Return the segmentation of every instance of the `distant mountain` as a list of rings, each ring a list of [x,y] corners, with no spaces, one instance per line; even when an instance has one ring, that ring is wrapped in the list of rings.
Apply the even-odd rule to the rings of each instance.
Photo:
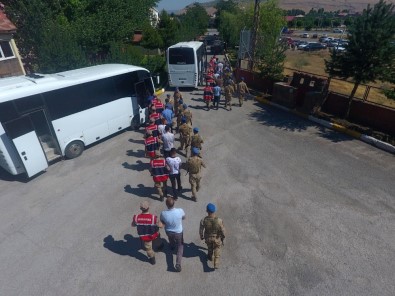
[[[377,0],[313,0],[279,0],[279,4],[281,8],[288,10],[295,9],[302,9],[307,13],[312,8],[316,9],[320,8],[324,8],[325,11],[347,10],[355,12],[361,12],[369,4],[373,5],[379,1]],[[213,7],[220,1],[215,0],[210,2],[200,3],[204,8]],[[243,6],[250,4],[252,5],[255,1],[253,0],[233,0]],[[390,3],[395,3],[395,0],[386,0]],[[183,13],[186,8],[178,12],[179,13]],[[263,3],[263,0],[260,2]]]

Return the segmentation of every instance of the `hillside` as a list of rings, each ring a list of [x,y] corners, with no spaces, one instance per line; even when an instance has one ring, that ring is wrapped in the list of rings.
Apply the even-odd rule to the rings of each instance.
[[[348,10],[356,12],[361,12],[369,4],[373,5],[379,1],[375,0],[315,0],[279,0],[280,6],[281,8],[289,10],[292,9],[301,9],[307,12],[312,8],[316,9],[323,8],[327,11]],[[240,3],[240,5],[253,4],[255,0],[233,0],[236,2]],[[214,1],[201,3],[202,6],[207,7],[213,7],[219,1]],[[395,0],[387,0],[387,2],[395,3]]]

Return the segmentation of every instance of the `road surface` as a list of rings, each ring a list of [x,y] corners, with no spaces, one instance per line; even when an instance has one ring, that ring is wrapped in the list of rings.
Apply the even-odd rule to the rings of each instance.
[[[395,164],[393,156],[361,142],[271,107],[248,101],[240,108],[203,111],[202,90],[183,93],[193,112],[193,123],[200,128],[204,141],[203,156],[207,166],[203,173],[202,186],[197,204],[193,202],[184,170],[181,175],[185,190],[176,205],[185,209],[185,248],[181,274],[173,271],[174,257],[166,250],[157,254],[157,265],[150,266],[135,231],[130,226],[132,215],[138,213],[140,201],[149,199],[153,212],[158,214],[166,206],[158,200],[148,169],[148,160],[144,157],[142,131],[125,131],[86,150],[80,158],[55,163],[43,174],[28,182],[2,174],[0,181],[0,295],[229,295],[395,295],[395,289]],[[219,270],[213,271],[205,259],[205,244],[199,239],[198,226],[208,201],[217,204],[218,214],[225,222],[227,235]]]

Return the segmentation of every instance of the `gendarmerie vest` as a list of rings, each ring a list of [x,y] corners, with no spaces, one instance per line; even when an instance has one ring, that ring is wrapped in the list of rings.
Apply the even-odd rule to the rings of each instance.
[[[141,240],[146,241],[151,241],[155,239],[159,236],[159,228],[157,225],[157,218],[155,215],[142,213],[134,216],[133,219],[134,222],[137,227],[137,232]]]
[[[146,152],[148,157],[154,158],[155,156],[155,149],[156,151],[159,147],[158,148],[158,143],[156,138],[152,136],[149,137],[145,139]]]
[[[213,91],[211,87],[208,86],[204,88],[204,92],[203,97],[204,101],[211,101],[213,98]]]
[[[152,124],[151,124],[146,127],[146,131],[150,131],[152,132],[152,136],[157,138],[158,136],[159,138],[159,133],[157,125],[154,123]]]
[[[167,181],[168,177],[168,172],[166,168],[166,163],[165,159],[152,159],[150,163],[152,171],[153,178],[154,182],[163,182]]]

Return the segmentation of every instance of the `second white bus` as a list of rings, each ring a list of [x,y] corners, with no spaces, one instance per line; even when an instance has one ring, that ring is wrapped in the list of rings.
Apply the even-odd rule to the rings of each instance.
[[[169,85],[172,87],[193,87],[195,88],[199,85],[203,85],[203,79],[204,79],[206,51],[204,42],[192,41],[190,42],[181,42],[169,47],[167,50],[167,66]]]
[[[0,166],[13,175],[24,173],[31,177],[46,169],[51,162],[60,157],[74,158],[79,156],[83,151],[85,147],[123,129],[145,123],[148,99],[155,91],[152,79],[148,70],[136,66],[116,64],[106,64],[47,75],[38,74],[5,78],[0,79]]]

